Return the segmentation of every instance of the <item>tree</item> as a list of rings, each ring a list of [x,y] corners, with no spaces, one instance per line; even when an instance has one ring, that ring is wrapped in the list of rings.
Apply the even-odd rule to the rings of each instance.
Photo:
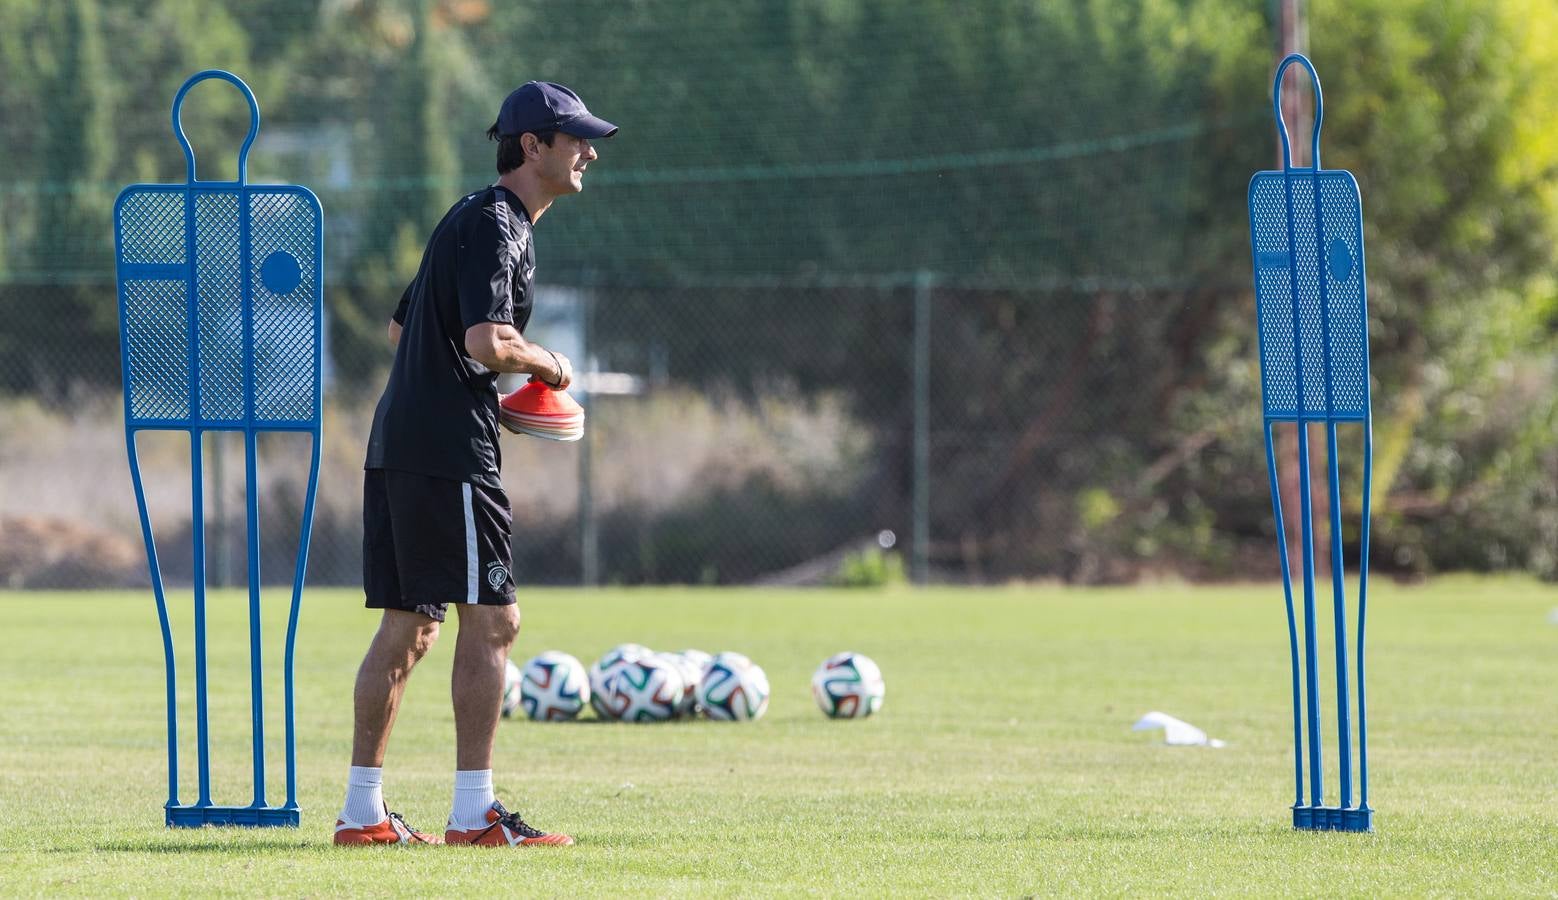
[[[32,71],[8,88],[7,106],[36,124],[36,145],[28,137],[17,143],[31,156],[10,172],[35,179],[37,190],[21,215],[10,214],[24,240],[11,247],[19,277],[6,286],[0,301],[8,320],[17,323],[5,380],[14,389],[61,389],[71,384],[71,369],[51,365],[46,347],[33,338],[44,323],[72,323],[78,353],[112,353],[113,308],[97,302],[98,294],[89,287],[91,276],[107,269],[108,204],[100,187],[109,170],[112,110],[108,95],[105,54],[96,4],[90,0],[66,0],[19,12],[20,33],[26,37],[23,56]],[[41,305],[49,310],[46,318],[20,316],[19,311]],[[28,87],[32,96],[19,96]]]
[[[448,111],[452,61],[461,57],[459,32],[448,24],[439,5],[427,0],[418,0],[403,7],[393,4],[366,5],[351,17],[340,17],[328,23],[320,48],[346,49],[365,67],[355,75],[355,98],[374,96],[372,114],[366,117],[373,140],[358,157],[370,167],[366,185],[333,212],[353,224],[353,253],[342,262],[346,272],[332,294],[332,344],[340,373],[354,381],[362,377],[378,354],[366,351],[383,347],[384,325],[409,280],[415,275],[426,238],[457,195],[449,188],[458,182],[449,136]],[[333,68],[343,65],[339,57],[321,63]]]
[[[93,0],[67,0],[44,6],[43,28],[49,39],[35,49],[41,97],[48,98],[48,109],[40,124],[40,173],[44,187],[38,213],[37,236],[33,251],[39,271],[104,270],[107,254],[102,238],[107,222],[106,207],[97,188],[109,171],[112,112],[107,95],[107,71],[96,6]]]

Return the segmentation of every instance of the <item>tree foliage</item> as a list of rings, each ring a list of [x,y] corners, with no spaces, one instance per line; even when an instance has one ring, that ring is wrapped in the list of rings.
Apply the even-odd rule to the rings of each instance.
[[[188,73],[217,66],[241,72],[260,95],[267,130],[310,150],[290,156],[261,142],[251,167],[274,178],[312,179],[328,210],[332,352],[342,383],[372,389],[384,318],[415,268],[427,231],[458,194],[491,180],[493,148],[482,136],[505,92],[533,76],[566,82],[623,129],[590,173],[590,188],[538,232],[543,281],[609,287],[618,299],[597,322],[599,345],[616,365],[745,390],[841,390],[882,442],[880,484],[906,497],[910,398],[880,386],[911,383],[906,349],[916,285],[932,278],[939,532],[1005,569],[1110,578],[1170,556],[1229,571],[1243,542],[1267,530],[1259,438],[1244,184],[1276,157],[1269,93],[1274,51],[1265,5],[1235,0],[1102,0],[950,4],[929,0],[741,0],[691,5],[645,0],[506,5],[460,0],[264,0],[225,7],[193,0],[0,0],[0,347],[4,387],[37,390],[88,376],[45,349],[63,317],[93,353],[113,353],[108,204],[122,183],[181,179],[185,162],[167,130],[167,102]],[[1546,0],[1312,0],[1309,36],[1326,91],[1324,162],[1356,172],[1365,202],[1376,395],[1380,558],[1399,567],[1518,566],[1558,575],[1558,391],[1558,9]],[[194,94],[185,121],[204,165],[225,166],[248,115],[234,92],[217,85]],[[348,144],[344,160],[324,161],[328,142]],[[54,314],[32,315],[44,293]]]

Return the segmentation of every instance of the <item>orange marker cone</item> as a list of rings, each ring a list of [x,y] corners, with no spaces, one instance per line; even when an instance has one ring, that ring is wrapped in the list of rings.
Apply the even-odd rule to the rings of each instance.
[[[537,380],[526,384],[518,390],[500,398],[499,411],[501,424],[512,433],[529,435],[555,441],[577,441],[583,436],[584,410],[566,391],[553,389]]]

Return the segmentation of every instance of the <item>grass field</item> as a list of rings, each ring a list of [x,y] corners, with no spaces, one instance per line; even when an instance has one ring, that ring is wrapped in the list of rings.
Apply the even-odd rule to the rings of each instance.
[[[443,895],[1034,895],[1558,895],[1558,627],[1548,622],[1558,590],[1525,580],[1452,579],[1414,587],[1375,584],[1369,626],[1371,792],[1376,834],[1298,834],[1289,829],[1292,782],[1287,642],[1279,587],[1027,588],[886,593],[676,589],[526,592],[518,660],[552,647],[589,660],[618,641],[746,652],[767,669],[775,691],[767,718],[750,725],[501,724],[496,775],[500,795],[538,825],[574,833],[580,846],[564,850],[494,851],[448,848],[337,850],[328,843],[348,764],[351,679],[376,619],[349,590],[307,593],[297,656],[301,830],[164,830],[166,774],[162,657],[150,594],[0,594],[7,644],[0,663],[0,894]],[[448,681],[454,621],[413,679],[389,753],[386,797],[417,826],[440,831],[448,809],[453,753]],[[247,803],[247,676],[240,596],[213,598],[212,699],[218,801]],[[858,723],[824,720],[807,694],[812,667],[837,649],[862,650],[882,664],[889,692],[881,715]],[[1182,716],[1229,743],[1222,749],[1164,747],[1129,725],[1150,708]],[[193,785],[192,742],[184,741],[184,783]]]

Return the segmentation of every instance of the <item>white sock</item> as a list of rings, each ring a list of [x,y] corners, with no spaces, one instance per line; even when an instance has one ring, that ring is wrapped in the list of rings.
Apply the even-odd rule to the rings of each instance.
[[[347,795],[341,818],[342,820],[364,826],[376,824],[383,820],[386,816],[382,790],[382,768],[351,766],[349,772]]]
[[[488,823],[486,814],[496,800],[493,786],[492,770],[456,770],[452,812],[450,818],[451,827],[467,830],[485,827]]]

